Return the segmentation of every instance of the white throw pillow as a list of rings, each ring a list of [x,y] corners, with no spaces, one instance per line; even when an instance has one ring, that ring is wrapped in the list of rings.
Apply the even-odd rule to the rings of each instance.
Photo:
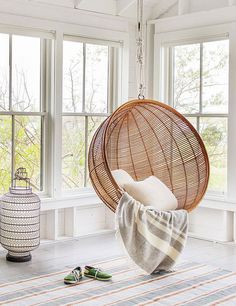
[[[124,188],[133,198],[141,203],[146,206],[153,206],[157,209],[166,211],[167,210],[175,210],[178,206],[178,202],[176,198],[169,188],[155,176],[151,176],[146,179],[142,181],[134,181],[130,183],[125,183]]]
[[[134,182],[133,178],[124,170],[122,169],[116,169],[118,170],[114,170],[111,172],[113,177],[118,185],[122,188],[124,188],[125,183],[126,184],[132,183]]]

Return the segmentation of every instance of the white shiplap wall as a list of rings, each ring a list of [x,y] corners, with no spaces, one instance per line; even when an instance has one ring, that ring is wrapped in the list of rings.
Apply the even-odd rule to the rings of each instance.
[[[63,33],[112,40],[123,41],[124,49],[122,64],[122,90],[120,103],[125,102],[129,97],[136,96],[135,89],[132,89],[135,83],[135,59],[129,45],[133,47],[133,33],[129,27],[129,22],[122,18],[114,16],[108,16],[94,13],[82,12],[68,8],[58,7],[56,11],[53,7],[43,5],[39,3],[28,2],[23,5],[20,2],[14,1],[9,2],[0,0],[0,32],[2,27],[6,30],[9,25],[13,30],[15,29],[36,29],[44,31],[51,31],[55,32],[57,37],[62,37]],[[94,194],[89,194],[78,197],[68,198],[58,195],[54,198],[42,199],[41,224],[41,238],[48,240],[56,240],[62,237],[75,237],[102,232],[105,230],[114,230],[114,217]]]
[[[135,25],[130,25],[129,28],[129,56],[130,60],[129,67],[129,87],[128,98],[129,100],[136,99],[138,94],[137,93],[137,70],[136,51],[136,29]]]

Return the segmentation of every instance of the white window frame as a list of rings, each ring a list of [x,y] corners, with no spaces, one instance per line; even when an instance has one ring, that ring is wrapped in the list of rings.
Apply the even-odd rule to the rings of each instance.
[[[80,43],[83,43],[83,48],[85,49],[86,44],[103,45],[108,46],[109,50],[108,61],[108,78],[107,113],[90,113],[85,111],[85,101],[83,96],[83,103],[81,112],[63,112],[63,100],[62,103],[62,111],[61,118],[70,116],[77,117],[81,117],[85,118],[85,178],[85,184],[89,175],[87,167],[88,159],[88,137],[87,132],[88,122],[88,118],[92,116],[101,117],[108,117],[115,110],[116,106],[117,97],[115,93],[116,91],[116,85],[114,80],[117,80],[117,73],[118,69],[117,64],[117,57],[121,51],[122,43],[118,42],[99,39],[93,38],[89,38],[71,35],[63,34],[63,41],[72,41]],[[80,188],[77,188],[69,190],[63,190],[61,181],[61,191],[62,195],[67,196],[74,196],[93,192],[93,188],[88,186],[84,186]],[[84,72],[86,68],[85,59],[85,55],[84,60],[83,66]],[[83,92],[85,95],[85,84],[83,79]],[[85,76],[85,74],[82,75]],[[61,174],[62,177],[62,171]]]
[[[156,27],[156,31],[154,37],[154,81],[153,94],[155,99],[162,101],[169,101],[170,90],[169,81],[170,77],[169,52],[169,47],[178,45],[195,43],[198,42],[213,41],[226,38],[229,39],[229,84],[228,119],[228,154],[227,159],[228,163],[227,172],[227,192],[223,196],[217,195],[211,195],[207,194],[205,198],[207,199],[220,200],[228,202],[236,202],[236,190],[235,186],[236,176],[236,136],[235,138],[236,122],[235,118],[236,116],[236,92],[234,89],[234,83],[236,79],[236,59],[233,55],[236,51],[236,23],[209,26],[198,28],[200,27],[175,31],[158,33],[158,21]],[[186,23],[183,27],[186,28]]]
[[[47,82],[49,85],[46,92],[48,104],[48,123],[45,129],[49,136],[47,137],[45,154],[48,162],[45,170],[46,181],[45,195],[40,195],[41,200],[42,224],[46,229],[46,238],[55,240],[59,238],[60,217],[60,210],[63,210],[65,226],[65,235],[71,237],[78,237],[78,212],[83,219],[84,211],[92,211],[102,222],[101,227],[105,221],[104,216],[106,209],[96,194],[94,190],[85,191],[72,195],[64,195],[61,191],[61,146],[62,124],[61,115],[62,111],[63,57],[63,35],[79,36],[88,39],[96,39],[121,43],[122,47],[120,52],[116,52],[115,57],[116,62],[114,74],[115,75],[114,82],[116,84],[113,94],[115,107],[128,100],[129,94],[129,46],[130,42],[129,23],[127,20],[117,17],[87,12],[82,13],[72,9],[68,10],[58,7],[56,11],[53,7],[43,7],[37,4],[28,4],[26,8],[20,4],[13,7],[11,3],[6,3],[1,11],[0,29],[2,28],[17,34],[22,31],[22,35],[29,32],[33,36],[37,36],[54,40],[51,50],[46,50],[52,55],[52,59],[47,64],[47,69],[51,69],[54,73],[48,76]]]
[[[12,70],[12,37],[13,35],[29,37],[36,37],[40,39],[40,106],[40,110],[33,112],[24,112],[11,110],[12,102],[11,92],[12,86],[12,77],[9,78],[9,103],[10,111],[0,111],[0,115],[5,116],[11,116],[13,121],[15,116],[37,116],[41,118],[41,150],[40,179],[41,182],[40,187],[41,190],[37,192],[40,196],[45,197],[48,193],[48,180],[49,174],[47,170],[50,160],[46,158],[48,149],[48,145],[50,142],[50,135],[46,131],[49,125],[48,118],[48,108],[50,96],[48,94],[49,88],[51,84],[47,82],[51,74],[50,66],[51,50],[51,42],[55,35],[51,32],[24,29],[10,26],[6,26],[0,25],[0,33],[9,35],[9,73],[11,76]],[[12,123],[12,142],[11,159],[11,175],[13,179],[15,170],[14,162],[14,121]]]
[[[169,69],[168,70],[168,85],[167,83],[168,96],[167,100],[170,106],[174,107],[174,76],[173,65],[174,67],[173,59],[174,61],[173,54],[173,48],[177,46],[181,46],[189,44],[200,44],[200,76],[199,101],[198,106],[199,104],[199,112],[193,113],[182,113],[185,117],[190,118],[196,118],[196,128],[198,132],[200,128],[200,118],[226,118],[228,123],[229,112],[223,113],[204,113],[202,110],[202,94],[203,96],[202,89],[202,74],[203,66],[202,68],[203,54],[203,44],[208,42],[215,41],[228,40],[228,35],[225,35],[221,37],[212,37],[204,39],[204,38],[189,42],[179,43],[174,44],[166,46],[168,52],[169,58],[164,60],[167,60]],[[223,192],[212,190],[207,191],[207,196],[225,197],[227,191]],[[227,167],[227,173],[228,171],[228,165]],[[228,153],[227,156],[228,159]],[[228,181],[227,184],[228,186]]]
[[[96,28],[88,26],[50,21],[44,22],[36,18],[32,24],[33,28],[29,26],[29,22],[28,17],[22,17],[16,18],[6,14],[0,24],[0,32],[10,34],[44,38],[53,41],[51,45],[46,47],[47,57],[47,62],[45,65],[47,79],[44,84],[48,84],[45,94],[47,109],[44,139],[45,143],[44,158],[45,163],[44,180],[45,187],[44,192],[39,193],[43,203],[51,203],[42,206],[47,210],[53,209],[53,205],[60,202],[62,207],[75,206],[80,206],[82,203],[91,201],[92,204],[101,204],[92,188],[84,188],[78,191],[66,194],[62,192],[62,169],[61,165],[62,147],[62,106],[63,98],[62,94],[63,74],[63,40],[65,35],[70,36],[74,39],[80,39],[89,42],[108,44],[115,47],[120,46],[120,49],[114,48],[114,59],[113,74],[114,76],[112,98],[114,102],[113,106],[115,108],[128,99],[129,43],[129,34],[123,30]]]
[[[62,164],[61,160],[62,154],[62,120],[63,116],[89,116],[92,114],[86,113],[73,113],[63,112],[63,90],[62,86],[63,82],[63,40],[69,40],[87,43],[106,45],[113,49],[112,60],[113,64],[109,66],[110,72],[109,81],[110,91],[108,101],[113,102],[108,104],[108,113],[96,114],[91,115],[108,116],[118,106],[117,102],[120,98],[122,90],[121,79],[121,74],[124,68],[120,66],[124,64],[123,59],[123,42],[82,36],[77,36],[73,34],[69,35],[61,32],[57,32],[55,42],[55,87],[54,120],[54,134],[52,138],[54,143],[53,146],[54,148],[52,156],[53,166],[52,164],[53,172],[52,178],[53,180],[51,193],[51,197],[58,199],[59,198],[74,198],[86,195],[94,195],[94,191],[92,187],[84,187],[69,191],[63,191],[62,186]]]

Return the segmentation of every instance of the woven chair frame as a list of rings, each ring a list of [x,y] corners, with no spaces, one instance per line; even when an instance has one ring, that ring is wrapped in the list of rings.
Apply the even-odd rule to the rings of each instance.
[[[126,171],[136,180],[142,180],[152,175],[158,177],[174,194],[178,201],[178,209],[185,209],[190,211],[196,207],[204,195],[206,191],[209,179],[209,162],[207,152],[203,142],[201,138],[193,126],[185,117],[169,106],[160,102],[144,99],[146,100],[134,100],[126,103],[121,106],[109,117],[100,125],[93,138],[90,146],[88,162],[90,177],[93,186],[100,199],[114,212],[122,195],[120,189],[112,175],[112,170],[118,169],[122,169]]]

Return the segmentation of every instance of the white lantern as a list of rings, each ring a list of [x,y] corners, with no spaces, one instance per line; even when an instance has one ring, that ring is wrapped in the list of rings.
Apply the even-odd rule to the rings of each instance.
[[[32,188],[30,186],[30,182],[25,168],[18,168],[8,193],[2,196],[1,201],[1,209],[0,214],[1,218],[0,227],[1,244],[8,251],[7,258],[8,261],[17,262],[25,262],[31,260],[31,256],[30,252],[38,247],[40,243],[40,200],[38,196],[32,192]],[[21,186],[23,182],[25,186]]]

